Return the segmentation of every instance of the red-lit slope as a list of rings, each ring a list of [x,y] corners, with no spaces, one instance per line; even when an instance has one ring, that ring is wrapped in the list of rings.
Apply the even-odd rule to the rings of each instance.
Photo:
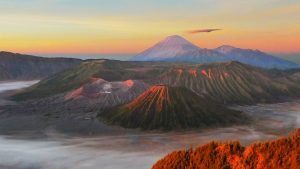
[[[208,100],[200,97],[191,91],[183,87],[171,87],[160,85],[155,85],[128,104],[109,109],[99,115],[109,123],[120,125],[127,128],[157,129],[168,129],[166,130],[182,128],[195,128],[213,126],[217,126],[230,125],[245,122],[247,119],[243,113],[236,111],[227,109],[221,105],[215,104]]]
[[[251,104],[259,102],[272,102],[280,100],[285,97],[298,96],[300,95],[299,85],[290,80],[283,80],[277,79],[270,75],[267,71],[236,62],[229,62],[225,63],[218,63],[202,65],[182,66],[178,66],[171,68],[155,80],[154,83],[164,84],[174,86],[183,86],[195,92],[199,95],[204,96],[220,103],[235,104]]]
[[[257,143],[245,148],[241,146],[239,142],[233,142],[224,144],[213,142],[210,143],[192,150],[175,151],[156,163],[151,169],[183,169],[181,168],[190,169],[217,169],[221,168],[236,169],[300,169],[300,128],[292,134],[290,136],[273,141],[262,143]]]

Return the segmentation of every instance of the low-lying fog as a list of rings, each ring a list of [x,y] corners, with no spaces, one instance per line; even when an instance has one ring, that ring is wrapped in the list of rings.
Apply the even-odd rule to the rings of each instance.
[[[38,80],[34,80],[32,81],[0,81],[0,106],[6,105],[8,104],[12,104],[13,102],[3,99],[4,95],[5,97],[5,92],[8,91],[15,90],[23,88],[28,87],[38,82]]]
[[[255,125],[247,126],[239,126],[201,131],[160,133],[138,133],[91,137],[73,137],[55,133],[49,133],[47,138],[35,138],[30,136],[26,139],[13,136],[0,136],[0,169],[100,169],[149,169],[159,159],[169,152],[178,149],[194,147],[212,140],[239,140],[245,145],[258,141],[272,139],[280,135],[285,135],[295,128],[300,127],[300,101],[293,102],[265,105],[234,107],[235,109],[239,109],[244,111],[255,117]],[[31,82],[9,82],[13,86],[25,87]],[[11,90],[11,86],[4,83],[0,83],[0,92],[5,90],[4,86],[8,86],[7,89]]]
[[[1,82],[0,80],[0,92],[8,91],[10,90],[14,90],[23,88],[28,87],[38,82],[38,80],[35,80],[31,81],[15,81],[7,82],[3,81]]]

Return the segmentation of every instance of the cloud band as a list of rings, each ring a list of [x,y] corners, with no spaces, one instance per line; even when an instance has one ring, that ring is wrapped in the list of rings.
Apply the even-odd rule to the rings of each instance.
[[[223,29],[195,29],[197,30],[191,30],[186,32],[192,34],[203,33],[208,33],[216,31],[219,31]]]

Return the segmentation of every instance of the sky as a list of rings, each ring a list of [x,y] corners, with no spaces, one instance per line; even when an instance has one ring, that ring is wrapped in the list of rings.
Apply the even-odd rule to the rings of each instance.
[[[300,0],[198,0],[74,0],[0,0],[0,51],[7,51],[32,54],[135,54],[140,52],[168,36],[176,34],[184,37],[202,48],[214,48],[224,44],[231,45],[242,48],[258,49],[271,53],[300,53]]]

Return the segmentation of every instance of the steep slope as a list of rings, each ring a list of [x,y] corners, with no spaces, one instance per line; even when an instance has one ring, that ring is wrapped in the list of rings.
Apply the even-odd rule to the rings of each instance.
[[[218,126],[231,125],[241,123],[245,123],[247,119],[246,115],[234,110],[229,110],[222,106],[215,104],[209,100],[200,97],[186,88],[180,87],[170,87],[162,85],[157,85],[152,87],[131,102],[130,103],[107,110],[99,114],[100,117],[104,119],[108,123],[120,125],[127,128],[158,129],[162,129],[169,130],[174,129],[197,128],[214,127]]]
[[[242,63],[243,63],[259,67],[267,68],[269,69],[273,68],[280,69],[284,69],[299,68],[299,65],[290,61],[285,60],[262,52],[258,50],[244,49],[242,49],[226,45],[214,49],[217,51],[225,55],[229,60],[238,61]]]
[[[194,45],[190,42],[183,38],[177,35],[173,35],[173,36],[166,37],[165,39],[159,42],[152,47],[146,50],[140,54],[130,59],[133,61],[137,61],[162,60],[173,57],[185,55],[187,53],[191,52],[198,51],[200,48]]]
[[[0,80],[24,80],[41,79],[59,72],[75,66],[80,64],[81,60],[77,59],[65,58],[45,58],[27,55],[18,54],[6,52],[0,52]]]
[[[156,44],[152,47],[137,55],[131,58],[132,61],[156,61],[179,62],[202,63],[220,62],[229,61],[237,61],[254,66],[270,69],[288,69],[299,68],[299,65],[295,63],[273,56],[267,54],[257,50],[243,49],[237,48],[230,46],[225,45],[215,49],[208,49],[200,48],[183,38],[177,35],[168,37]]]
[[[284,98],[294,96],[300,96],[300,89],[298,84],[290,80],[277,78],[278,77],[277,73],[273,74],[262,69],[256,68],[237,62],[228,62],[224,63],[218,63],[201,65],[179,66],[171,68],[155,80],[151,82],[155,84],[163,84],[175,86],[183,86],[198,94],[214,100],[220,103],[231,104],[251,104],[261,102],[271,102],[278,101]]]
[[[202,169],[230,168],[235,169],[262,169],[266,168],[271,169],[296,169],[300,167],[300,129],[297,129],[295,132],[287,137],[276,140],[263,143],[257,143],[245,148],[239,142],[223,143],[225,144],[213,142],[197,148],[193,150],[188,150],[176,151],[168,155],[164,158],[156,163],[151,169],[179,169],[183,168],[190,169],[198,168]]]
[[[156,44],[152,47],[139,54],[138,55],[131,58],[132,61],[156,61],[179,62],[183,62],[202,63],[219,62],[228,60],[222,54],[216,51],[205,49],[198,47],[185,39],[184,38],[177,35],[173,35],[168,37]]]

